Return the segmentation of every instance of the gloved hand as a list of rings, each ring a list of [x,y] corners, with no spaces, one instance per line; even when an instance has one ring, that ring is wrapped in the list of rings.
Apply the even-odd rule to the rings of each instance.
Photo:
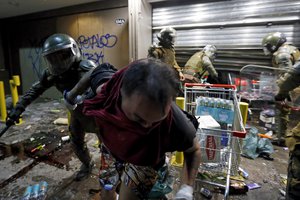
[[[219,84],[219,80],[218,76],[216,77],[212,77],[212,78],[214,82],[214,84]]]
[[[178,191],[175,196],[174,200],[193,200],[193,187],[186,184],[183,184]]]
[[[68,98],[68,94],[70,93],[65,90],[63,93],[64,103],[66,106],[68,110],[75,110],[77,106],[77,105],[82,103],[84,98],[83,97],[82,95],[77,95],[75,99],[72,100]]]
[[[282,94],[279,94],[275,95],[274,99],[275,97],[275,101],[284,101],[287,97],[287,96]]]
[[[185,79],[185,77],[182,72],[179,72],[179,75],[180,81],[184,81]]]
[[[12,109],[10,113],[8,115],[6,121],[6,126],[10,126],[16,124],[14,123],[19,123],[19,119],[23,111],[24,110],[18,109],[14,108],[16,109]]]
[[[208,83],[213,84],[219,84],[220,81],[219,80],[218,74],[214,75],[212,75],[208,76],[207,81]]]

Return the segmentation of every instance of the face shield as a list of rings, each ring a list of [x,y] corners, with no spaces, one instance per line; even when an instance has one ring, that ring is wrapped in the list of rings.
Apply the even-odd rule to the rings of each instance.
[[[163,36],[158,36],[158,39],[161,45],[170,46],[174,45],[175,39],[176,38],[169,35],[165,35]]]
[[[216,57],[216,53],[214,52],[208,51],[204,53],[211,59],[209,60],[213,61]]]
[[[169,39],[172,44],[174,44],[176,39],[176,35],[177,34],[174,33],[170,34]]]
[[[75,62],[76,58],[75,52],[72,51],[72,48],[65,48],[67,49],[58,50],[44,56],[47,62],[47,66],[49,70],[52,75],[59,75],[63,73],[69,69],[74,62]]]
[[[264,55],[265,54],[267,56],[271,55],[271,53],[265,45],[263,48]]]
[[[212,62],[216,57],[216,52],[217,50],[215,46],[211,45],[208,45],[204,47],[204,51],[205,53],[210,59]]]
[[[169,46],[174,45],[175,41],[176,34],[176,30],[172,28],[169,27],[169,28],[162,29],[158,35],[157,36],[157,37],[161,44],[166,44],[164,45]]]

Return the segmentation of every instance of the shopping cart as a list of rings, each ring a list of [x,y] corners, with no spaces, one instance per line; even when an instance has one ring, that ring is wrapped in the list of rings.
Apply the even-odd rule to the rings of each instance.
[[[184,89],[185,107],[185,111],[189,112],[197,117],[200,124],[197,133],[201,148],[201,163],[199,167],[199,172],[196,179],[194,191],[195,191],[195,199],[201,199],[197,198],[202,187],[215,191],[216,187],[224,197],[224,199],[227,199],[229,194],[230,177],[238,175],[238,168],[239,168],[242,143],[242,138],[244,138],[246,134],[237,98],[235,85],[211,84],[200,84],[186,83]]]

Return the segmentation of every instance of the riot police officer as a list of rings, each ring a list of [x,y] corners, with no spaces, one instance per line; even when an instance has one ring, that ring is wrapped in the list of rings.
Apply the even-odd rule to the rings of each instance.
[[[29,89],[17,103],[14,109],[12,109],[8,116],[6,123],[8,125],[15,124],[25,110],[27,106],[40,96],[44,92],[51,87],[54,86],[62,93],[71,90],[81,78],[85,72],[89,71],[92,68],[96,67],[95,63],[89,60],[83,60],[81,57],[81,52],[75,40],[68,35],[64,34],[53,34],[45,40],[42,49],[42,55],[45,59],[47,63],[47,68],[43,71],[42,75],[38,81],[32,84],[31,88]],[[82,165],[76,176],[76,180],[81,180],[89,174],[93,166],[93,162],[92,161],[84,140],[85,133],[84,130],[86,128],[94,132],[93,120],[90,120],[82,114],[81,110],[80,106],[71,112],[71,116],[69,130],[70,128],[72,146]]]
[[[202,51],[199,51],[192,55],[186,63],[184,67],[183,72],[186,78],[191,80],[191,82],[199,82],[206,76],[210,75],[212,79],[217,80],[218,76],[218,74],[213,65],[214,64],[212,64],[216,56],[216,54],[217,48],[213,45],[206,45],[203,49]]]
[[[285,141],[286,146],[288,147],[290,152],[288,166],[288,175],[286,193],[286,199],[291,200],[300,199],[300,189],[299,191],[300,185],[300,121],[295,127],[286,134]],[[290,70],[281,77],[278,82],[279,90],[278,94],[275,96],[275,100],[279,101],[283,101],[288,98],[289,92],[300,86],[300,62],[297,62],[291,70]]]
[[[157,37],[159,41],[158,46],[156,45],[152,45],[148,50],[148,57],[153,57],[157,59],[159,59],[163,62],[168,64],[174,68],[178,73],[180,80],[182,81],[184,80],[184,76],[183,76],[181,67],[177,64],[175,54],[174,44],[176,35],[176,31],[174,28],[170,27],[165,27],[167,28],[163,28],[157,36]]]
[[[273,67],[277,68],[286,69],[291,68],[300,57],[300,53],[298,49],[291,45],[286,43],[287,40],[285,35],[280,32],[273,32],[266,35],[262,40],[262,44],[265,55],[272,55],[272,63]],[[274,141],[279,145],[284,145],[284,137],[286,134],[287,126],[289,121],[289,117],[290,109],[283,107],[279,104],[275,104],[275,132],[277,136],[277,140]],[[282,76],[282,74],[279,75]]]

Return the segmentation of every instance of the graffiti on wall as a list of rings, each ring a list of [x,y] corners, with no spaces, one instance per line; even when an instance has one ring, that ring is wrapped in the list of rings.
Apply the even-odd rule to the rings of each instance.
[[[43,61],[41,54],[42,52],[42,48],[30,48],[28,52],[27,57],[30,61],[33,72],[36,77],[39,78],[42,74],[45,64]],[[40,41],[32,40],[29,41],[31,47],[37,46],[41,47],[44,41],[44,39]]]
[[[78,37],[77,41],[82,52],[84,58],[90,60],[94,61],[97,65],[102,64],[104,60],[104,48],[113,48],[116,44],[118,40],[117,36],[108,33],[104,35],[101,35],[98,34],[90,36],[86,36],[82,35]]]
[[[107,48],[113,48],[117,43],[118,39],[116,35],[111,34],[107,33],[108,34],[100,35],[102,34],[97,34],[89,36],[84,35],[80,35],[77,40],[80,50],[81,48],[83,58],[86,59],[94,61],[97,65],[102,64],[104,61],[104,49]],[[45,40],[39,41],[40,42],[36,41],[30,40],[32,41],[29,41],[32,47],[37,46],[39,46],[39,48],[32,48],[28,51],[27,58],[30,60],[33,72],[38,77],[40,77],[44,68],[45,68],[45,61],[42,57],[42,48],[40,48]]]

